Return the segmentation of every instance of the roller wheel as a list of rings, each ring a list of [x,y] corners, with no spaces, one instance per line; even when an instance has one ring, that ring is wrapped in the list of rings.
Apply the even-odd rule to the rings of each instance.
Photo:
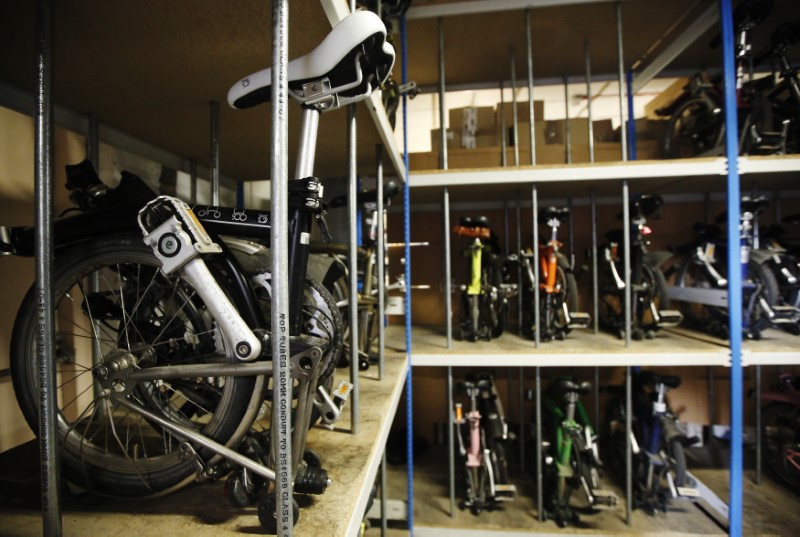
[[[271,493],[264,496],[258,507],[258,518],[263,530],[270,535],[277,535],[278,531],[278,526],[277,503],[275,493]],[[299,505],[293,498],[292,502],[293,518],[292,523],[293,527],[297,523],[299,516]]]

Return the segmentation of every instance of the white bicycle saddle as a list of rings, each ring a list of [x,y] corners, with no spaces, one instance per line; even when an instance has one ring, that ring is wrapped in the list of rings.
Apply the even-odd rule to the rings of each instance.
[[[287,75],[290,95],[301,102],[311,104],[332,96],[351,102],[365,98],[386,79],[393,66],[395,57],[394,49],[386,41],[386,27],[378,16],[368,11],[358,11],[349,15],[340,22],[312,52],[288,62]],[[243,109],[252,107],[271,100],[272,68],[266,68],[242,79],[232,86],[228,93],[228,104],[234,108]],[[312,81],[323,81],[309,92],[303,86]]]

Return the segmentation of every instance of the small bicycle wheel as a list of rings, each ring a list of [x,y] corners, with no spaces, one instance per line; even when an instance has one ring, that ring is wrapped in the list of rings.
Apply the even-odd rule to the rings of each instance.
[[[106,393],[93,374],[98,368],[127,367],[138,370],[154,367],[238,362],[201,299],[189,283],[174,275],[164,275],[150,248],[136,234],[97,238],[71,247],[55,259],[53,280],[56,353],[54,357],[57,411],[57,431],[62,468],[67,478],[82,487],[117,496],[143,496],[162,493],[190,482],[195,474],[195,460],[181,455],[181,438],[116,401]],[[141,381],[127,391],[127,401],[220,443],[234,443],[246,428],[239,428],[246,416],[254,416],[263,387],[262,377],[203,377]],[[11,366],[15,392],[24,416],[33,430],[38,431],[40,386],[37,373],[38,292],[32,287],[18,311],[11,342]],[[212,456],[210,451],[198,448],[197,455],[206,460]]]
[[[710,102],[704,99],[693,99],[686,102],[676,110],[669,119],[662,144],[663,158],[689,158],[699,156],[721,147],[724,134],[724,123],[722,115],[719,109],[712,108]]]

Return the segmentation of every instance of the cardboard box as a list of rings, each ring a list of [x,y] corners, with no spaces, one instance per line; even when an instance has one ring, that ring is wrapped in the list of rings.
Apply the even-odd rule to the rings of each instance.
[[[449,128],[454,131],[463,132],[465,124],[471,128],[474,127],[476,134],[487,134],[496,132],[495,111],[493,107],[467,107],[465,108],[449,109]]]
[[[613,124],[611,119],[606,119],[604,120],[599,120],[593,121],[592,127],[593,129],[593,135],[596,142],[619,142],[619,137],[618,130],[613,128]]]
[[[467,138],[459,131],[451,129],[447,129],[448,150],[463,149],[481,148],[498,146],[500,143],[497,133],[481,133]],[[438,152],[440,145],[440,129],[433,129],[431,132],[431,149]]]
[[[517,119],[518,123],[529,123],[530,118],[529,105],[526,95],[523,101],[517,101]],[[513,107],[511,102],[507,102],[502,105],[502,115],[505,119],[505,124],[506,128],[513,127]],[[544,101],[538,100],[534,100],[534,122],[544,121]],[[496,124],[500,129],[501,121],[501,105],[497,104],[497,115]]]

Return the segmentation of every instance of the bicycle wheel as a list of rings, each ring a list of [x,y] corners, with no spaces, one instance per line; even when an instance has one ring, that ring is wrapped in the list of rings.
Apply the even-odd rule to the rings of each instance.
[[[764,464],[771,475],[779,482],[796,492],[800,494],[800,406],[779,402],[773,402],[764,408],[762,416],[762,427],[761,431],[763,443],[762,455]]]
[[[688,158],[702,155],[720,147],[724,136],[724,123],[722,115],[719,110],[713,108],[709,101],[702,99],[691,99],[678,108],[669,119],[662,145],[663,158]]]
[[[145,496],[166,492],[193,480],[195,473],[194,460],[181,460],[180,438],[102,395],[101,386],[91,375],[97,366],[123,355],[139,369],[157,366],[237,362],[200,298],[187,282],[174,275],[166,276],[159,270],[160,264],[138,235],[123,235],[92,240],[75,246],[55,260],[53,276],[56,351],[54,356],[57,408],[57,431],[63,471],[68,479],[83,487],[116,496]],[[263,379],[251,377],[191,378],[139,382],[127,396],[130,401],[216,441],[232,445],[244,431],[239,423],[254,417],[263,387]],[[31,288],[19,309],[11,339],[11,366],[15,392],[25,418],[33,430],[38,432],[39,386],[37,371],[37,289]],[[201,458],[208,460],[212,454],[204,449],[197,450]]]

